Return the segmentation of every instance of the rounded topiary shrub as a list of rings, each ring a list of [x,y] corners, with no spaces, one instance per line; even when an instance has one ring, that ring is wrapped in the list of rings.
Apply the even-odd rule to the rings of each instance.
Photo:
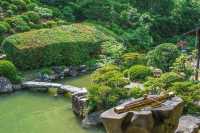
[[[19,77],[15,66],[12,62],[5,60],[1,60],[0,63],[0,76],[6,77],[7,78],[13,83],[19,83],[21,81],[20,77]]]
[[[93,82],[97,84],[100,84],[112,87],[123,87],[128,84],[128,80],[127,80],[123,77],[123,73],[120,72],[120,68],[114,65],[105,65],[105,66],[96,70],[92,75]]]
[[[133,80],[138,81],[143,81],[147,78],[145,77],[152,75],[152,71],[149,67],[141,65],[134,65],[136,66],[132,66],[130,69],[126,70],[125,71],[125,76],[129,77],[131,81],[132,80],[133,82]]]

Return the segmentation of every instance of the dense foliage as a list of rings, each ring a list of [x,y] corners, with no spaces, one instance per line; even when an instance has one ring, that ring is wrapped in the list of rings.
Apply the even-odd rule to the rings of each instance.
[[[177,74],[178,73],[171,72],[167,72],[169,73],[165,73],[161,75],[162,76],[158,78],[154,78],[150,77],[145,83],[145,86],[148,91],[150,91],[150,93],[157,94],[161,93],[160,92],[168,90],[169,86],[170,88],[174,82],[184,81],[182,80],[184,80],[182,76]]]
[[[7,33],[11,34],[14,32],[19,32],[33,29],[37,28],[42,28],[54,25],[59,25],[67,22],[78,22],[86,20],[98,21],[100,23],[108,27],[114,31],[123,38],[125,44],[131,48],[135,48],[141,50],[148,50],[154,46],[160,43],[166,42],[166,40],[174,40],[172,38],[193,28],[198,25],[199,21],[200,9],[200,2],[197,0],[165,0],[161,1],[145,0],[142,1],[138,0],[131,1],[119,0],[85,0],[83,1],[77,0],[12,0],[1,0],[0,3],[1,10],[0,11],[0,16],[1,22],[4,22],[8,24],[12,27],[9,31],[3,29],[3,33],[0,38],[4,38]],[[13,20],[10,24],[8,20]]]
[[[68,23],[59,18],[59,10],[56,8],[48,6],[48,7],[44,5],[40,4],[40,2],[36,0],[1,0],[0,3],[0,42],[2,42],[4,38],[8,36],[16,33],[28,31],[34,29],[48,28],[59,25],[65,24]]]
[[[19,83],[21,79],[20,78],[17,72],[16,68],[12,62],[5,60],[1,60],[0,63],[0,76],[3,76],[7,78],[13,83]]]
[[[170,87],[170,91],[172,91],[176,92],[176,94],[182,98],[183,98],[183,99],[185,103],[185,113],[197,113],[199,116],[200,108],[197,104],[194,103],[197,102],[198,102],[200,98],[200,84],[196,84],[190,81],[186,82],[177,82],[173,83],[172,87]]]

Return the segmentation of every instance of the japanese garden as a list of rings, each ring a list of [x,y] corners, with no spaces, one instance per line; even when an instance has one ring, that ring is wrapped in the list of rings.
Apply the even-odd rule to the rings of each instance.
[[[0,0],[0,133],[200,133],[200,0]]]

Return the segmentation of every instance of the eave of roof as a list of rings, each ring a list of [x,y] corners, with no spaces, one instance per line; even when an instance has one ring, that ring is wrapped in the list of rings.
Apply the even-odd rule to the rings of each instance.
[[[200,27],[197,27],[197,28],[183,34],[185,37],[185,35],[189,35],[196,36],[198,31],[199,38],[200,36]]]

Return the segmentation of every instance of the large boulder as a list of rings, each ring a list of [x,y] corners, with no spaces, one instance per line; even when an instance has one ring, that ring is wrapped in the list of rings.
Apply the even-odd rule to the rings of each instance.
[[[0,93],[9,93],[13,91],[12,82],[11,84],[10,80],[8,80],[8,79],[4,77],[0,77]]]
[[[199,128],[200,130],[200,117],[196,117],[188,115],[186,116],[182,116],[179,121],[179,125],[177,131],[176,129],[176,133],[198,133],[200,132]]]
[[[178,122],[183,110],[183,101],[181,98],[177,97],[173,97],[165,102],[159,107],[155,108],[150,108],[150,107],[143,109],[139,111],[131,111],[119,114],[117,114],[114,110],[114,108],[108,110],[101,115],[102,120],[107,132],[108,133],[174,133],[176,129],[178,126]],[[135,100],[124,103],[125,104],[130,103],[128,102],[132,102]]]

